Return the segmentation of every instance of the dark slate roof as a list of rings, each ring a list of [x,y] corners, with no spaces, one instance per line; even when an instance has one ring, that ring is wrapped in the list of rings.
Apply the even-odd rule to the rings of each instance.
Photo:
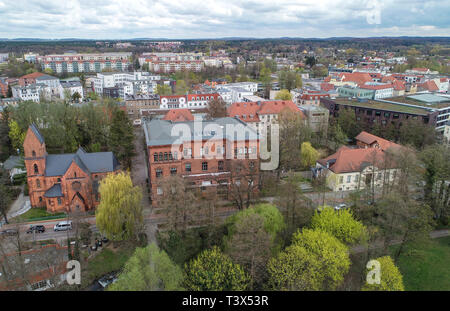
[[[164,120],[153,119],[144,123],[144,130],[147,146],[166,145],[170,145],[180,141],[180,137],[183,140],[206,140],[214,138],[224,138],[230,140],[258,139],[257,132],[238,118],[224,117],[210,120],[199,120],[179,122],[175,122]]]
[[[33,132],[40,142],[42,144],[44,143],[44,139],[42,135],[36,125],[34,123],[30,125],[30,127]]]
[[[8,170],[12,170],[14,168],[18,167],[22,168],[24,167],[23,158],[20,156],[10,156],[4,163],[3,165],[4,169]]]
[[[46,160],[46,167],[45,176],[63,176],[73,161],[84,171],[87,173],[102,173],[111,172],[117,170],[119,166],[119,163],[112,152],[105,152],[87,153],[81,148],[74,154],[59,154],[47,155]]]
[[[50,198],[57,197],[61,197],[63,196],[61,188],[61,184],[59,183],[57,183],[52,186],[52,187],[48,189],[44,195],[44,197]]]

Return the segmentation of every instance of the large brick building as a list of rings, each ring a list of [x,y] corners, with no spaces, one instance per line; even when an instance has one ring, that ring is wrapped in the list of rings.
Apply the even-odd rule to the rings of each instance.
[[[215,190],[219,194],[226,198],[230,185],[238,179],[242,179],[243,174],[251,174],[258,177],[259,171],[259,138],[255,131],[244,122],[236,118],[225,117],[206,121],[187,121],[183,118],[178,122],[179,118],[164,120],[154,119],[143,124],[148,152],[148,165],[152,204],[156,205],[158,198],[162,193],[161,182],[165,177],[177,175],[187,179],[191,188],[197,188],[199,193]],[[241,175],[235,173],[239,171]]]
[[[46,207],[49,212],[66,211],[86,211],[92,209],[99,204],[99,198],[98,191],[99,181],[109,173],[116,172],[120,169],[119,163],[112,152],[87,153],[80,147],[76,153],[72,154],[60,154],[48,155],[46,149],[45,140],[36,125],[32,124],[28,129],[24,143],[24,152],[25,156],[24,160],[27,172],[27,178],[29,189],[30,202],[32,207]]]

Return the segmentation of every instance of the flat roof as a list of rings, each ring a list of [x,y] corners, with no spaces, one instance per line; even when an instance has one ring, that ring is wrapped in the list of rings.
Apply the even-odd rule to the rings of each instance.
[[[373,100],[360,101],[354,100],[350,100],[342,98],[337,99],[333,100],[337,104],[347,105],[349,106],[366,108],[367,109],[382,110],[402,113],[418,115],[422,115],[424,116],[429,114],[429,109],[418,107],[407,106],[403,105],[386,102],[382,102]]]
[[[440,96],[432,94],[417,94],[415,95],[401,96],[390,98],[386,98],[385,100],[393,102],[397,102],[401,104],[405,104],[418,106],[423,107],[439,109],[443,108],[450,107],[450,99],[443,97],[445,96]]]

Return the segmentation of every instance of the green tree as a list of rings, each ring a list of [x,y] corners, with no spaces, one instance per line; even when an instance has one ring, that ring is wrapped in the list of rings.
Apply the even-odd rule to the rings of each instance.
[[[275,99],[276,100],[292,100],[292,94],[286,89],[282,89],[276,94]]]
[[[327,233],[316,230],[304,229],[293,235],[293,244],[287,248],[269,261],[268,267],[269,279],[269,287],[276,290],[331,290],[335,289],[342,283],[350,265],[350,261],[347,247],[334,237]]]
[[[213,248],[202,252],[199,256],[185,265],[185,271],[184,286],[187,290],[200,291],[235,291],[248,290],[250,283],[250,278],[241,266],[233,263],[231,259],[226,255],[222,253],[218,247],[214,246]]]
[[[310,142],[303,142],[301,146],[301,163],[304,168],[309,168],[315,166],[317,161],[319,158],[319,152],[314,148],[312,146]]]
[[[154,242],[144,248],[136,248],[135,252],[126,263],[123,270],[120,274],[117,281],[111,285],[108,289],[110,291],[167,291],[181,290],[181,284],[183,280],[183,273],[181,268],[172,262],[168,255],[163,250],[159,250]]]
[[[108,238],[119,241],[134,238],[137,240],[143,229],[143,207],[141,203],[142,195],[142,189],[138,186],[133,186],[130,174],[121,172],[117,174],[110,174],[101,181],[99,189],[100,197],[100,203],[96,210],[96,224],[100,231],[105,233]]]
[[[19,150],[23,151],[23,145],[26,134],[26,132],[21,130],[21,129],[16,121],[12,120],[9,123],[9,136],[12,146],[13,147],[15,151],[19,149]]]
[[[404,291],[403,278],[399,270],[395,265],[391,257],[389,256],[383,256],[375,259],[380,263],[380,273],[381,271],[380,279],[380,284],[368,284],[366,279],[366,282],[363,286],[361,290],[364,291]],[[369,273],[369,271],[366,272]]]
[[[242,221],[242,219],[250,215],[255,214],[259,215],[263,218],[264,222],[263,226],[265,231],[271,235],[273,241],[275,239],[277,234],[283,230],[286,226],[282,215],[276,206],[271,204],[263,203],[254,206],[247,209],[242,210],[235,214],[227,218],[226,222],[228,229],[229,235],[233,235],[235,228],[236,224]]]
[[[113,115],[109,138],[109,146],[119,161],[120,161],[124,168],[131,168],[131,159],[135,153],[134,144],[134,131],[130,119],[126,116],[125,112],[119,109],[114,109]]]
[[[172,90],[170,86],[168,85],[162,84],[158,84],[157,87],[156,93],[161,96],[168,95],[172,95]]]
[[[347,209],[336,211],[331,206],[323,206],[320,213],[316,212],[312,218],[311,223],[311,229],[320,230],[331,234],[345,244],[352,245],[367,241],[367,232],[365,226],[359,221],[355,220],[351,212]]]
[[[45,70],[44,68],[44,73],[49,74],[47,75],[52,75],[54,73],[52,69],[50,68],[46,68]]]
[[[179,80],[175,82],[177,83],[176,84],[175,89],[177,95],[183,95],[189,92],[189,88],[184,80]]]

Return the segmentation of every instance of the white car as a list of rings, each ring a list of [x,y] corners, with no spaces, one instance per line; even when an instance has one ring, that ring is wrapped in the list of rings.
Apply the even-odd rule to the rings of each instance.
[[[339,210],[347,208],[347,205],[345,203],[341,203],[341,204],[335,206],[334,208],[335,210]]]
[[[57,223],[54,227],[54,231],[64,231],[71,230],[72,228],[72,221],[64,221]]]

